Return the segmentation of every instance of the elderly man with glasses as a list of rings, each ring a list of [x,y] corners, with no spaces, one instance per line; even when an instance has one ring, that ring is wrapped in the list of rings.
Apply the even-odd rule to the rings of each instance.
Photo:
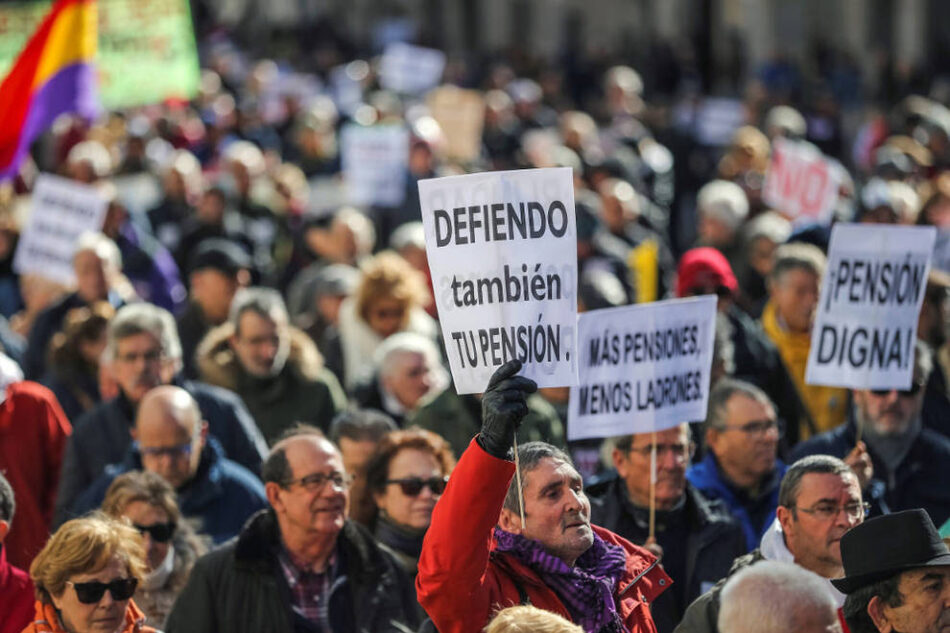
[[[721,502],[707,500],[686,479],[685,473],[694,449],[689,424],[684,424],[656,433],[655,540],[649,540],[650,474],[654,443],[650,432],[612,438],[612,461],[618,476],[596,484],[586,489],[591,502],[591,521],[639,545],[645,545],[659,554],[665,570],[674,580],[672,587],[655,599],[651,609],[659,633],[671,632],[690,603],[728,573],[734,559],[748,551],[742,529]]]
[[[718,382],[709,395],[708,412],[705,427],[706,454],[703,460],[688,469],[686,478],[707,498],[720,500],[741,525],[745,535],[747,551],[754,549],[774,518],[778,501],[779,485],[786,467],[777,456],[778,443],[783,434],[783,426],[776,415],[774,406],[768,396],[756,386],[743,381],[725,378]]]
[[[345,472],[340,451],[315,427],[299,426],[288,431],[273,447],[262,469],[269,507],[248,521],[237,539],[199,559],[184,590],[180,594],[166,623],[166,632],[225,631],[232,633],[278,633],[298,631],[398,633],[415,629],[417,623],[409,584],[391,556],[381,549],[366,530],[346,518],[346,508],[351,478]]]
[[[925,509],[935,524],[942,525],[950,516],[950,439],[924,426],[922,420],[926,385],[933,367],[932,354],[925,343],[917,340],[912,384],[908,390],[854,390],[852,394],[854,405],[847,423],[803,442],[791,452],[794,458],[815,454],[828,454],[845,459],[856,471],[875,515],[917,508]],[[865,460],[852,464],[848,458],[859,441],[866,447]]]

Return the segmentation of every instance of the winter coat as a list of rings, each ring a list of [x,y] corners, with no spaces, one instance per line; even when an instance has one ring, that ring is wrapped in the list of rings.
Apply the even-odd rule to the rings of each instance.
[[[267,441],[271,444],[285,430],[298,421],[313,424],[327,432],[333,417],[346,406],[345,396],[334,376],[323,367],[321,357],[315,345],[303,331],[289,325],[290,351],[285,366],[276,377],[264,379],[256,378],[245,371],[230,346],[229,339],[233,332],[233,324],[226,323],[211,330],[198,347],[197,362],[201,375],[207,382],[234,391],[240,395]]]
[[[176,491],[180,510],[185,517],[198,520],[198,531],[209,536],[216,543],[222,543],[238,534],[247,518],[268,505],[263,484],[259,479],[242,466],[224,457],[219,444],[213,438],[209,438],[202,451],[198,469],[193,478]],[[109,486],[116,477],[127,472],[142,470],[141,456],[131,447],[123,463],[108,466],[104,473],[87,489],[79,495],[70,509],[70,515],[80,516],[100,506]]]
[[[18,633],[30,622],[34,612],[34,588],[29,576],[26,572],[10,564],[7,559],[5,547],[0,546],[0,612],[3,616],[0,620],[0,633]]]
[[[655,601],[651,610],[659,632],[672,631],[688,605],[716,582],[727,574],[735,558],[747,552],[745,533],[722,502],[706,500],[691,484],[686,483],[684,505],[680,515],[688,524],[686,541],[675,545],[685,550],[685,576],[672,578],[683,589],[683,603],[678,608],[672,596],[673,590],[666,592]],[[637,544],[643,544],[649,531],[640,526],[633,515],[633,509],[622,479],[614,477],[591,486],[586,491],[591,502],[591,521]],[[657,527],[658,537],[662,546],[662,535]],[[672,573],[667,566],[666,573]]]
[[[720,608],[720,594],[729,577],[752,564],[766,559],[758,548],[735,559],[727,575],[708,591],[695,600],[687,609],[680,624],[676,628],[674,633],[718,633],[717,621]]]
[[[66,629],[62,626],[56,608],[51,604],[47,604],[37,601],[35,605],[35,611],[34,620],[23,629],[21,633],[67,633]],[[158,633],[155,629],[144,625],[145,617],[141,610],[135,605],[134,601],[130,600],[126,609],[124,626],[119,633]]]
[[[466,449],[474,436],[479,432],[481,425],[480,401],[473,395],[458,395],[451,384],[444,390],[432,399],[420,405],[409,417],[407,424],[415,425],[438,434],[448,441],[455,455],[460,456]],[[544,441],[562,448],[566,447],[564,425],[554,408],[539,394],[532,394],[527,397],[528,413],[519,426],[517,436],[519,444],[531,441]]]
[[[752,500],[739,495],[733,486],[726,481],[711,450],[710,450],[703,460],[688,469],[687,476],[690,483],[694,486],[707,498],[721,501],[742,527],[746,538],[747,547],[749,551],[755,548],[775,517],[778,500],[779,485],[787,467],[781,460],[776,460],[775,470],[756,499]],[[756,521],[750,512],[751,506],[765,504],[769,511],[761,513],[761,521]]]
[[[846,421],[848,408],[848,390],[844,388],[805,384],[805,372],[811,345],[811,334],[790,332],[779,324],[774,303],[768,302],[764,309],[761,321],[764,332],[776,346],[790,376],[794,382],[803,403],[807,408],[819,433],[833,428]],[[799,428],[799,440],[805,439],[811,435],[811,431],[807,424]]]
[[[121,395],[105,402],[80,417],[74,425],[76,431],[66,446],[56,503],[54,527],[69,519],[67,510],[81,492],[89,487],[105,470],[108,465],[120,462],[124,459],[132,442],[130,432],[134,424],[135,413],[131,404]],[[236,394],[204,383],[176,379],[174,383],[188,391],[197,402],[203,418],[208,424],[209,435],[219,442],[226,456],[257,475],[266,452],[266,445],[250,414]]]
[[[280,537],[278,524],[272,510],[257,513],[246,525],[239,537],[199,559],[185,588],[179,596],[167,620],[166,633],[287,633],[317,631],[316,627],[302,620],[292,609],[290,591],[277,559]],[[404,577],[393,560],[383,552],[364,528],[347,520],[338,537],[336,552],[339,572],[332,582],[328,602],[328,616],[334,633],[395,633],[414,629],[417,623],[411,609],[412,599]]]
[[[480,633],[496,611],[506,607],[526,603],[571,619],[571,615],[553,590],[548,587],[537,573],[510,554],[493,551],[491,535],[496,524],[515,468],[514,463],[490,456],[473,440],[453,471],[447,488],[435,508],[419,562],[416,586],[419,601],[440,633]],[[629,633],[656,633],[650,609],[653,600],[667,588],[671,582],[652,554],[605,529],[593,525],[593,531],[609,544],[623,546],[627,554],[626,568],[616,586],[615,597],[616,608]]]
[[[73,429],[52,393],[45,387],[29,381],[23,381],[7,386],[5,399],[0,405],[0,469],[13,487],[16,503],[16,510],[10,531],[3,544],[3,549],[12,564],[22,569],[28,569],[34,557],[42,548],[48,539],[54,515],[54,509],[64,449]]]

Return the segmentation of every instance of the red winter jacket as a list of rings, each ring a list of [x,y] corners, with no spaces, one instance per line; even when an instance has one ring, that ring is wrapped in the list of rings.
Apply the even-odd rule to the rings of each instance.
[[[32,560],[48,540],[65,444],[71,432],[71,426],[54,395],[49,389],[35,382],[21,381],[7,387],[5,400],[0,404],[0,468],[14,490],[16,509],[10,532],[4,542],[9,562],[22,569],[28,569]]]
[[[506,553],[495,552],[492,537],[515,467],[513,463],[490,456],[473,440],[453,471],[448,486],[434,509],[431,526],[427,532],[419,562],[416,584],[419,601],[440,633],[480,633],[492,616],[500,609],[522,603],[522,591],[533,606],[556,613],[570,620],[571,616],[557,596],[534,571]],[[627,551],[627,567],[618,584],[615,597],[621,617],[630,633],[656,633],[648,605],[672,583],[652,554],[605,529],[594,526],[594,531],[608,543],[621,546]]]
[[[30,622],[34,612],[34,590],[33,585],[27,573],[11,565],[6,559],[6,552],[5,548],[0,547],[0,633],[18,633]]]

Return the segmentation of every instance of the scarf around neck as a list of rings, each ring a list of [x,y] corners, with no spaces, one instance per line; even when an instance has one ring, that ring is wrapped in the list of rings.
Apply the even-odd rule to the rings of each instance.
[[[594,532],[594,544],[579,557],[573,567],[568,566],[563,560],[545,551],[539,542],[496,528],[493,534],[497,544],[496,551],[509,553],[522,563],[538,573],[545,585],[552,589],[571,614],[574,621],[582,627],[586,633],[627,633],[614,602],[614,593],[618,582],[625,568],[626,554],[620,546],[610,545]]]

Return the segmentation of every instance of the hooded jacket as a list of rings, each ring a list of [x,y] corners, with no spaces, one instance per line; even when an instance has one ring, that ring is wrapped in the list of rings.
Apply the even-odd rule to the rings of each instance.
[[[335,377],[324,368],[322,358],[316,346],[302,330],[288,325],[290,341],[289,355],[280,373],[270,378],[257,378],[245,371],[228,341],[234,332],[233,324],[226,323],[211,330],[200,344],[196,354],[199,371],[205,381],[235,392],[240,395],[267,441],[271,443],[287,428],[298,422],[307,422],[327,431],[334,416],[345,407],[345,397]]]
[[[571,619],[570,613],[552,589],[548,587],[537,573],[510,554],[495,551],[491,533],[496,525],[516,464],[490,456],[473,440],[454,469],[447,488],[435,507],[430,527],[426,534],[419,563],[416,584],[418,599],[440,633],[479,633],[498,610],[518,604],[529,604]],[[627,555],[626,567],[615,589],[615,606],[629,633],[655,633],[656,629],[650,611],[650,604],[672,583],[654,555],[605,529],[592,525],[593,531],[608,543],[623,547]]]

